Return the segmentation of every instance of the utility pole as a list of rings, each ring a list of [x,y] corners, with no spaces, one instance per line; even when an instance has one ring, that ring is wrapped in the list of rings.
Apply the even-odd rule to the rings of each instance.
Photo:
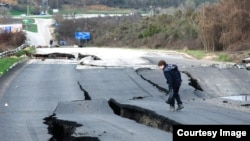
[[[27,13],[26,13],[28,17],[29,13],[29,4],[28,0],[26,1],[27,9]]]
[[[48,0],[42,0],[42,12],[43,14],[47,14],[48,12],[49,7],[48,6]]]

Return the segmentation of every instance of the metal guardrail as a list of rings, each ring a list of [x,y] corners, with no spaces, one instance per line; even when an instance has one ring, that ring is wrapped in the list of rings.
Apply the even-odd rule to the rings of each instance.
[[[20,46],[15,49],[7,51],[1,52],[0,54],[0,58],[7,57],[5,56],[10,56],[15,54],[21,50],[29,46],[28,44],[24,44]]]

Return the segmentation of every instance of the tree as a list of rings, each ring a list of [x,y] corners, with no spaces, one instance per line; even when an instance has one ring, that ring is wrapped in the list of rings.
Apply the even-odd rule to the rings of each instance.
[[[200,11],[199,15],[200,37],[203,43],[205,51],[206,50],[210,50],[214,51],[219,50],[223,50],[227,49],[230,45],[235,44],[235,43],[245,41],[250,39],[250,28],[249,26],[250,22],[249,18],[250,8],[250,1],[248,0],[241,0],[241,3],[237,0],[221,0],[218,3],[211,5],[206,6]]]

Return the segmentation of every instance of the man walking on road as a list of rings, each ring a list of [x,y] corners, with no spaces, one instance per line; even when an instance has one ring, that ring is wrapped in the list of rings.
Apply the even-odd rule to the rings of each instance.
[[[53,39],[51,39],[49,43],[49,47],[52,48],[53,44]]]
[[[174,64],[167,64],[164,60],[160,60],[158,63],[158,67],[163,70],[164,75],[167,81],[167,82],[169,89],[169,94],[172,93],[173,93],[173,97],[170,101],[169,103],[170,105],[170,111],[175,111],[175,99],[177,102],[178,106],[176,110],[180,110],[184,108],[184,107],[181,100],[179,93],[179,89],[181,85],[182,79],[181,80],[181,75],[178,69],[178,66]]]

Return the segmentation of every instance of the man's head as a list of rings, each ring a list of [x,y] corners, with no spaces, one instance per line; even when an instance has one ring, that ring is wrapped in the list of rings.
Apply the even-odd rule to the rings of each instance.
[[[167,64],[166,61],[162,60],[161,59],[158,63],[158,67],[161,69],[165,69],[164,68],[166,65]]]

